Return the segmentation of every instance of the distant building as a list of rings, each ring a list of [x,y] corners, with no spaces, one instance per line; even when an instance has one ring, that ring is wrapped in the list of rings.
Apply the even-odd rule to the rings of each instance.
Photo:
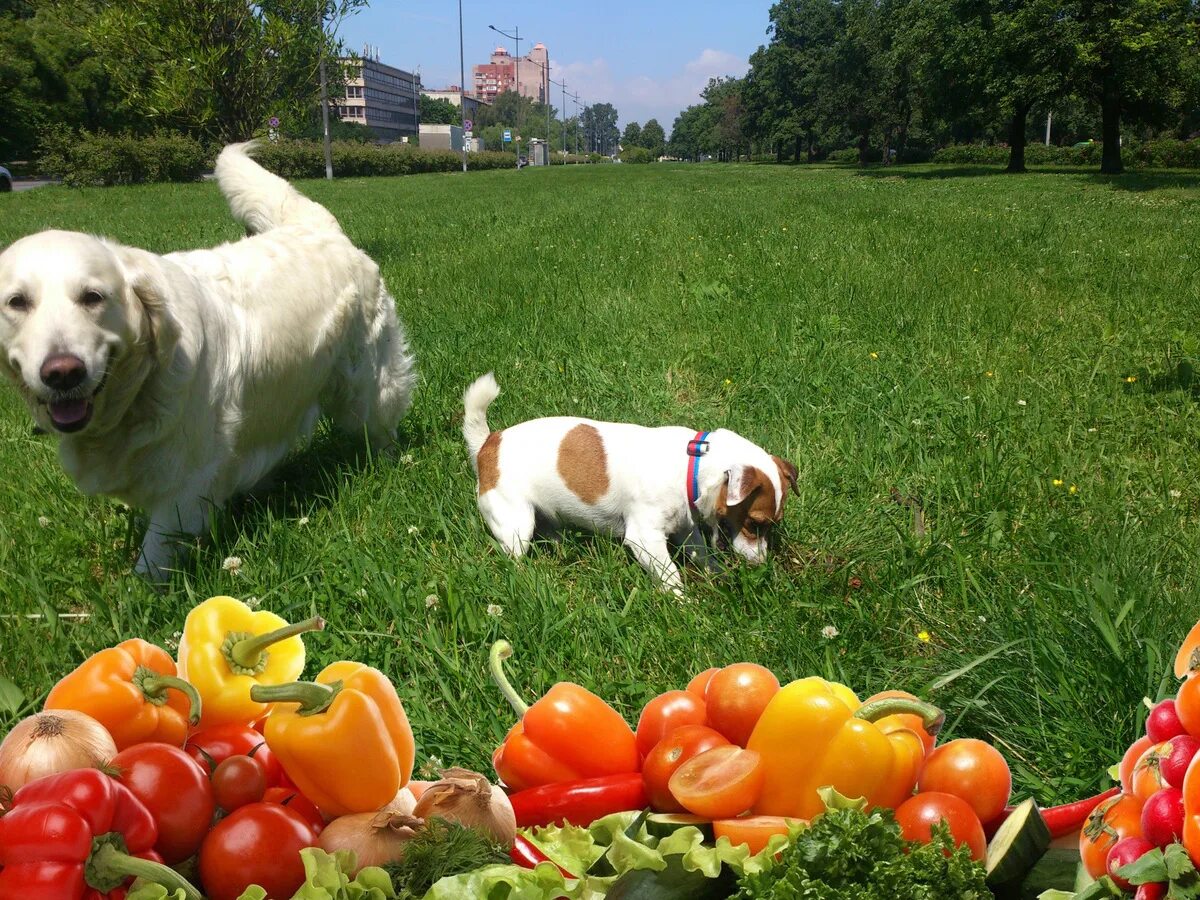
[[[434,124],[420,124],[420,144],[422,148],[450,150],[461,152],[463,148],[464,138],[463,129],[458,125],[446,124],[442,125]]]
[[[488,102],[469,93],[464,98],[462,89],[456,84],[444,89],[421,89],[424,95],[436,100],[446,100],[458,108],[465,102],[467,118],[474,118],[480,105],[492,105]]]
[[[420,76],[383,63],[365,51],[363,58],[342,60],[348,67],[348,78],[345,96],[337,99],[337,113],[342,121],[362,124],[370,127],[380,141],[389,142],[418,135],[419,131],[419,96],[421,92]]]
[[[507,90],[517,90],[520,95],[542,102],[549,102],[549,67],[548,50],[544,44],[538,42],[527,55],[516,59],[503,47],[496,47],[489,64],[473,65],[474,95],[490,103],[500,94]]]

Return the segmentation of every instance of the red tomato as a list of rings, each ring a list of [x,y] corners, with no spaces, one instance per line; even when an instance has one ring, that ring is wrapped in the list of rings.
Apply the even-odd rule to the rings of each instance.
[[[1002,812],[1010,797],[1012,781],[1009,766],[1001,753],[988,743],[973,739],[960,739],[951,741],[935,749],[926,760],[918,782],[919,792],[937,792],[951,794],[967,802],[982,822],[990,822]]]
[[[1132,794],[1143,803],[1164,787],[1168,786],[1164,778],[1161,765],[1163,757],[1167,752],[1167,743],[1154,745],[1147,749],[1138,760],[1134,768],[1132,778]]]
[[[780,688],[779,681],[771,671],[762,666],[751,663],[738,663],[726,667],[715,673],[709,681],[705,696],[709,725],[739,746],[745,746],[764,709]]]
[[[1142,804],[1135,796],[1123,793],[1104,802],[1090,814],[1081,831],[1079,844],[1081,860],[1087,872],[1094,880],[1105,875],[1108,853],[1119,840],[1129,836],[1140,837]]]
[[[1128,837],[1117,842],[1111,849],[1106,861],[1107,874],[1111,877],[1114,883],[1123,891],[1132,891],[1133,887],[1128,880],[1116,873],[1120,868],[1141,858],[1144,854],[1153,850],[1155,846],[1141,837]]]
[[[751,855],[757,854],[766,847],[771,837],[778,834],[788,835],[790,827],[803,821],[799,819],[774,816],[744,816],[717,820],[713,824],[715,838],[727,837],[733,845],[746,844]]]
[[[674,797],[669,788],[670,778],[679,767],[695,756],[715,747],[728,745],[729,741],[724,736],[712,729],[702,725],[688,725],[676,729],[656,745],[645,758],[642,768],[642,774],[650,806],[659,812],[683,812],[683,807]]]
[[[1175,699],[1165,699],[1154,706],[1146,719],[1146,734],[1154,743],[1159,743],[1188,732],[1179,719]]]
[[[690,692],[696,694],[702,699],[704,699],[708,685],[712,677],[720,670],[716,666],[705,670],[692,678],[688,684],[686,689]]]
[[[233,755],[252,755],[263,767],[269,786],[279,785],[284,777],[280,763],[267,745],[264,736],[252,726],[230,723],[201,730],[189,736],[184,748],[210,775],[221,762]]]
[[[694,814],[713,819],[734,817],[751,808],[760,796],[765,776],[760,754],[734,745],[717,746],[699,754],[681,765],[670,778],[668,784],[671,793],[684,808]]]
[[[637,724],[636,737],[638,749],[644,759],[658,743],[675,729],[687,725],[705,725],[707,721],[705,702],[690,691],[667,691],[650,700],[642,711]]]
[[[296,813],[309,825],[315,835],[319,835],[326,825],[325,820],[314,803],[302,794],[296,788],[274,787],[266,790],[263,797],[262,802],[284,806]]]
[[[263,768],[254,757],[236,755],[228,757],[217,766],[211,777],[213,788],[214,798],[219,808],[228,812],[250,803],[262,801],[267,787],[267,780]]]
[[[986,855],[986,840],[981,822],[972,807],[959,797],[950,794],[937,792],[918,793],[895,809],[895,817],[905,840],[929,843],[931,839],[933,826],[942,821],[948,824],[954,842],[959,846],[967,845],[974,860],[983,861]]]
[[[154,848],[168,865],[174,865],[194,855],[209,830],[215,809],[213,790],[206,772],[181,749],[165,743],[142,743],[127,748],[112,758],[111,765],[119,771],[118,779],[146,806],[158,825],[159,836]]]
[[[199,871],[206,896],[211,900],[236,900],[248,886],[256,884],[264,888],[269,898],[291,898],[305,882],[305,872],[299,851],[316,844],[316,838],[309,826],[297,812],[280,805],[268,803],[253,803],[240,808],[219,822],[204,841],[200,850]]]
[[[1128,748],[1123,757],[1119,769],[1119,779],[1123,793],[1131,794],[1133,790],[1133,775],[1135,766],[1143,753],[1156,743],[1148,735],[1139,738]]]

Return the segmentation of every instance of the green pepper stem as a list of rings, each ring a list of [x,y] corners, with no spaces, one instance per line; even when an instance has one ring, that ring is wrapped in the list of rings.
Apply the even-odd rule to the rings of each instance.
[[[918,700],[899,697],[890,697],[869,702],[859,707],[854,714],[856,718],[863,719],[870,722],[875,722],[884,717],[899,714],[911,714],[919,716],[922,720],[922,726],[931,737],[937,735],[945,721],[945,712],[929,703]]]
[[[492,646],[489,653],[489,665],[492,678],[519,717],[523,719],[529,707],[520,697],[505,674],[502,662],[512,656],[513,648],[507,640],[502,639],[495,642]]]
[[[250,690],[250,696],[253,701],[260,703],[300,703],[298,714],[306,716],[320,713],[326,711],[343,688],[343,682],[339,680],[329,685],[301,681],[277,685],[253,685]]]
[[[318,616],[258,635],[235,634],[232,642],[227,641],[225,656],[234,670],[249,670],[238,674],[260,673],[265,667],[266,650],[273,645],[304,633],[323,630],[326,623],[321,617]]]
[[[176,676],[162,674],[140,665],[135,671],[131,681],[141,689],[146,702],[159,706],[164,705],[167,699],[166,694],[167,690],[174,689],[184,693],[189,702],[189,723],[194,726],[201,720],[202,700],[197,690],[188,682]]]
[[[91,887],[105,893],[114,889],[129,878],[139,878],[166,888],[169,895],[181,889],[188,900],[204,900],[203,895],[179,873],[164,864],[133,856],[120,849],[123,841],[112,840],[110,834],[95,839],[85,870],[85,879]]]

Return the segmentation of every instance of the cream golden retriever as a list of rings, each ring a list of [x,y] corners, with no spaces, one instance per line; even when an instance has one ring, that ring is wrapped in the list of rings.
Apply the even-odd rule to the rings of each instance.
[[[159,255],[76,232],[47,231],[20,239],[0,254],[0,367],[24,398],[38,426],[57,436],[62,464],[84,494],[106,494],[147,511],[150,523],[136,568],[158,580],[173,561],[177,534],[195,535],[204,528],[211,508],[254,486],[299,443],[308,439],[321,415],[330,416],[339,427],[386,447],[409,404],[415,381],[414,364],[394,304],[375,263],[347,239],[333,215],[251,160],[248,143],[226,147],[217,160],[216,177],[235,217],[246,225],[249,237],[216,248]]]

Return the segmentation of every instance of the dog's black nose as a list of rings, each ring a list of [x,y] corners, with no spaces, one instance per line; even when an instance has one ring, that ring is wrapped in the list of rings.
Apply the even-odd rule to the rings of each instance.
[[[60,391],[68,391],[76,387],[85,380],[87,373],[86,365],[80,358],[72,354],[61,353],[52,355],[46,358],[40,369],[40,375],[42,382],[52,389]]]

